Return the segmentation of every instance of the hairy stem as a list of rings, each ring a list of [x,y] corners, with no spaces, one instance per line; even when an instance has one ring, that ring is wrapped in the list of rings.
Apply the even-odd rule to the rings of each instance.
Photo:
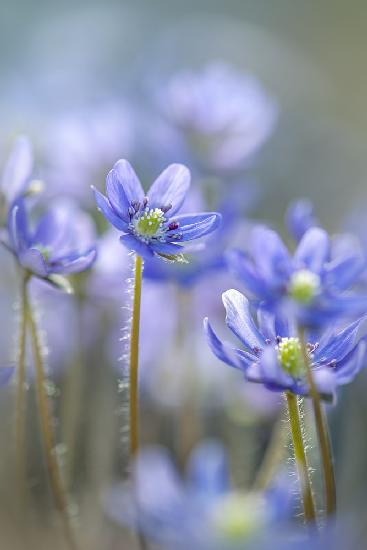
[[[314,521],[316,516],[309,471],[302,433],[300,416],[297,396],[290,392],[286,392],[286,396],[288,408],[290,425],[294,451],[295,459],[297,465],[300,483],[301,487],[304,515],[306,522],[310,522]]]
[[[131,330],[130,351],[130,456],[134,457],[138,451],[139,445],[139,428],[138,377],[139,355],[139,343],[140,321],[141,298],[143,263],[142,259],[137,253],[135,257],[134,280],[134,287],[133,306]]]
[[[319,443],[322,465],[325,495],[326,515],[333,515],[336,510],[336,489],[331,444],[326,417],[316,385],[314,380],[307,350],[304,330],[300,330],[299,335],[302,349],[304,365],[305,365],[313,408],[318,439]]]
[[[51,491],[62,520],[66,539],[70,548],[75,550],[76,546],[70,524],[70,520],[67,508],[68,503],[55,450],[55,442],[52,424],[52,420],[46,388],[46,379],[40,342],[36,324],[30,305],[28,311],[28,321],[30,329],[35,368],[35,379],[38,401],[39,415],[42,439],[43,440],[46,462]]]
[[[25,457],[25,367],[26,345],[26,328],[28,312],[27,284],[28,280],[27,275],[23,275],[22,280],[20,298],[20,315],[18,352],[17,367],[16,394],[15,413],[15,434],[16,456],[17,472],[21,498],[23,498],[26,478]]]

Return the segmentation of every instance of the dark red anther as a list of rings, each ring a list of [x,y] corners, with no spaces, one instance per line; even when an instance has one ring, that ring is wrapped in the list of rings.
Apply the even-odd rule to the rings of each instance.
[[[167,204],[169,205],[162,206],[161,209],[164,214],[166,213],[172,208],[172,204]]]
[[[178,229],[179,225],[177,222],[173,221],[168,225],[168,228],[170,231]]]
[[[146,208],[147,204],[148,204],[148,200],[149,200],[147,196],[145,196],[143,200],[142,205],[143,209]]]

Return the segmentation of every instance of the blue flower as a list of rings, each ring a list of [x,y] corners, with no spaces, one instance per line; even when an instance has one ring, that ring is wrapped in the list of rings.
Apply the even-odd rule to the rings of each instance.
[[[140,453],[133,471],[133,486],[129,489],[123,485],[112,490],[107,501],[107,513],[116,521],[142,531],[145,536],[155,542],[171,549],[184,549],[189,544],[194,550],[218,550],[240,548],[245,544],[251,543],[257,548],[256,544],[271,527],[284,527],[285,519],[289,516],[291,500],[289,487],[283,484],[276,484],[267,491],[244,493],[235,490],[231,487],[227,456],[222,446],[214,441],[204,441],[195,448],[191,455],[185,482],[181,479],[167,452],[161,448],[149,448]]]
[[[96,258],[96,248],[91,244],[90,219],[83,216],[78,209],[71,207],[70,203],[65,204],[60,203],[41,217],[34,227],[30,225],[24,199],[18,199],[11,208],[8,219],[9,246],[23,268],[32,274],[52,282],[52,276],[81,272],[89,268]]]
[[[343,315],[360,314],[367,308],[367,298],[350,292],[349,288],[358,281],[366,263],[359,246],[342,247],[332,243],[327,233],[322,228],[312,227],[305,232],[292,256],[279,236],[276,232],[264,226],[256,226],[250,238],[250,253],[244,253],[237,250],[230,251],[227,256],[229,268],[258,302],[265,302],[267,307],[281,309],[285,307],[305,325],[319,325],[331,318]]]
[[[139,180],[130,164],[125,160],[119,160],[107,176],[106,187],[107,198],[94,188],[98,208],[108,221],[123,233],[120,240],[124,245],[144,258],[150,258],[157,256],[172,260],[180,258],[185,249],[182,243],[202,237],[214,231],[220,225],[221,217],[219,213],[207,213],[175,215],[181,208],[190,185],[190,172],[185,166],[178,164],[172,164],[162,172],[152,185],[146,196]]]
[[[181,141],[188,152],[187,156],[205,171],[228,173],[238,172],[248,165],[272,133],[277,119],[278,110],[276,104],[252,75],[240,73],[230,66],[222,63],[214,63],[197,72],[186,70],[175,74],[157,94],[158,107],[179,136],[177,141]]]
[[[237,348],[226,342],[222,342],[215,333],[207,318],[204,322],[204,327],[209,344],[214,354],[223,362],[242,371],[247,381],[264,384],[268,389],[275,391],[289,391],[301,395],[308,395],[309,391],[300,343],[295,327],[287,320],[261,307],[257,311],[257,325],[250,312],[250,304],[246,297],[234,289],[225,292],[222,297],[226,313],[226,325],[241,342],[245,349]],[[329,329],[323,333],[318,341],[309,334],[307,346],[308,354],[316,385],[321,395],[329,400],[334,397],[337,386],[351,382],[366,362],[366,338],[358,338],[363,318],[353,323],[342,330]]]

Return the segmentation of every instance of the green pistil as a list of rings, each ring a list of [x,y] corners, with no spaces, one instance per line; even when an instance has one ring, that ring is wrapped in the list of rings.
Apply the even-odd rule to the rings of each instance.
[[[318,275],[308,270],[304,269],[296,272],[292,274],[289,284],[288,291],[290,296],[295,300],[300,303],[304,305],[310,304],[315,297],[319,292],[320,288],[320,279]]]
[[[288,338],[282,338],[278,345],[278,359],[284,371],[294,377],[300,376],[303,372],[303,362],[301,345],[299,339],[294,337]]]
[[[266,518],[266,505],[262,496],[255,493],[246,495],[233,493],[225,497],[217,506],[214,512],[214,525],[219,536],[233,542],[240,541],[251,535],[262,527]]]
[[[47,247],[40,245],[35,245],[34,248],[36,248],[41,253],[45,260],[46,261],[50,260],[51,250],[49,247]]]
[[[141,236],[145,237],[149,237],[156,236],[159,232],[165,220],[163,211],[158,208],[153,209],[146,209],[141,217],[135,220],[134,224],[136,232]]]

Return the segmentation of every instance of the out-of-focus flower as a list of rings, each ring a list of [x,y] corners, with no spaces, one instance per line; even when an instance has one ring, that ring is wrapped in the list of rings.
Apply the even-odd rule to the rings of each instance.
[[[106,184],[107,198],[94,188],[98,208],[110,223],[123,233],[120,239],[121,243],[144,258],[150,258],[156,255],[169,260],[180,259],[182,254],[185,250],[182,243],[200,238],[214,231],[220,225],[221,217],[217,212],[174,216],[181,208],[190,185],[190,172],[185,166],[178,164],[172,164],[155,180],[146,196],[139,180],[130,164],[125,160],[119,160],[108,174]]]
[[[257,549],[256,545],[271,528],[283,526],[289,514],[291,501],[289,487],[279,484],[262,493],[258,492],[242,493],[233,490],[230,483],[227,456],[222,446],[213,441],[205,441],[194,449],[189,462],[186,482],[181,480],[167,452],[160,448],[145,449],[137,458],[133,472],[132,486],[129,491],[126,486],[118,487],[112,490],[107,501],[107,513],[117,522],[129,525],[137,530],[141,530],[145,536],[169,549],[184,549],[188,545],[197,550],[210,549],[217,550],[241,548],[248,544]]]
[[[176,74],[158,94],[158,106],[171,124],[179,133],[188,150],[188,154],[201,168],[215,172],[236,172],[248,164],[268,138],[273,130],[277,117],[277,109],[274,102],[267,94],[255,78],[247,74],[238,73],[228,65],[216,63],[208,66],[201,72],[197,73],[187,70]]]
[[[9,214],[8,222],[9,242],[10,247],[22,267],[27,271],[56,285],[53,276],[80,272],[88,269],[96,258],[96,248],[91,243],[91,223],[90,218],[68,203],[58,203],[39,219],[34,228],[30,225],[24,199],[18,199],[13,205]]]
[[[246,297],[236,290],[228,290],[223,295],[223,301],[226,312],[226,323],[228,327],[243,344],[244,349],[239,349],[226,342],[222,342],[215,333],[208,320],[203,321],[209,344],[214,354],[225,363],[243,371],[246,380],[263,384],[269,389],[275,391],[289,391],[301,395],[309,395],[309,389],[300,341],[294,328],[285,320],[262,308],[258,309],[257,315],[258,327],[255,323],[250,312],[250,304]],[[366,358],[366,338],[357,339],[363,318],[353,323],[340,331],[330,330],[324,333],[319,341],[309,340],[307,346],[308,355],[315,381],[320,394],[329,399],[334,396],[337,386],[350,383],[365,364]]]
[[[264,226],[256,226],[250,238],[250,253],[243,253],[237,250],[230,251],[227,256],[230,269],[257,301],[266,303],[267,307],[280,309],[284,307],[304,325],[319,325],[331,318],[345,315],[362,314],[367,305],[367,298],[348,291],[349,287],[357,282],[365,266],[365,258],[361,256],[360,247],[333,249],[329,236],[323,229],[313,227],[305,232],[292,257],[279,235],[276,232]]]
[[[130,116],[128,110],[122,105],[115,103],[108,103],[72,112],[63,113],[51,122],[45,133],[46,141],[40,144],[41,153],[44,157],[44,176],[49,185],[49,191],[51,195],[66,195],[74,197],[85,205],[89,205],[91,201],[90,190],[91,183],[98,186],[98,182],[103,180],[102,176],[116,158],[122,154],[127,155],[131,154],[132,146],[132,133]]]
[[[4,168],[0,183],[0,225],[6,225],[7,215],[9,209],[16,199],[25,193],[30,182],[33,166],[33,159],[31,146],[29,140],[24,136],[19,136],[16,142]]]

